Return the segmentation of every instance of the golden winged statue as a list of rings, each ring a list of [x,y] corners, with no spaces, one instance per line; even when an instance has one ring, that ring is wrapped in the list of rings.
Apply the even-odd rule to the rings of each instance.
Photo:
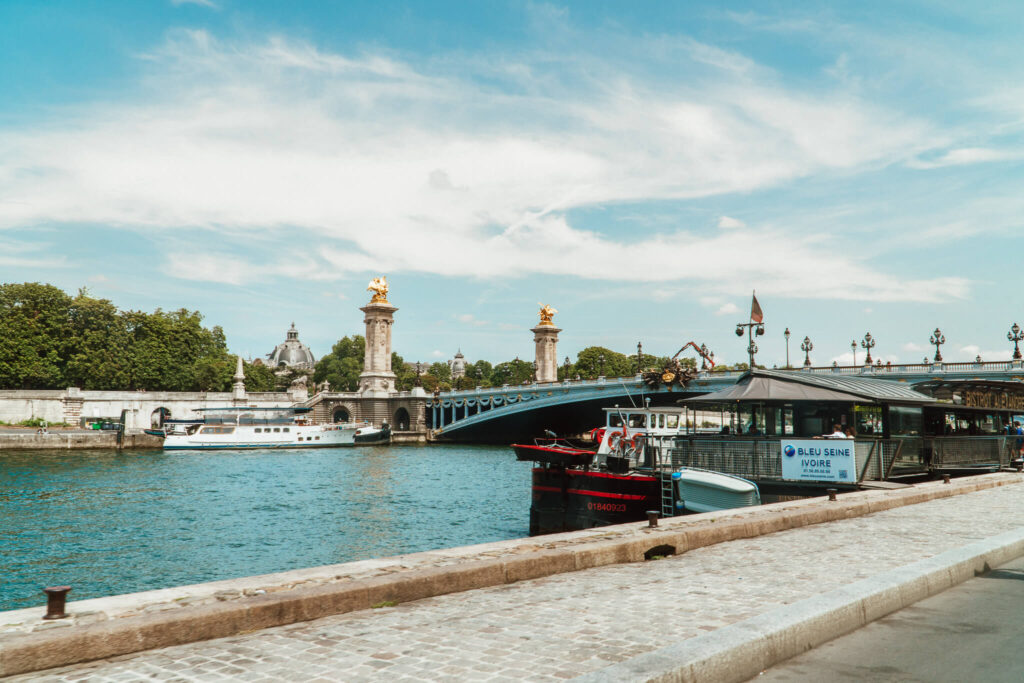
[[[388,303],[387,294],[389,289],[385,276],[372,278],[366,290],[374,292],[370,303]]]
[[[537,303],[541,306],[539,313],[540,317],[540,325],[553,325],[552,319],[554,314],[558,312],[557,310],[546,304]]]

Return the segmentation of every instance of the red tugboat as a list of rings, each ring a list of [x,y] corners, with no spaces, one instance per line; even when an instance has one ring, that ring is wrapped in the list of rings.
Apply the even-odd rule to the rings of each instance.
[[[644,441],[649,435],[667,436],[678,432],[681,410],[677,408],[611,409],[607,409],[606,426],[591,431],[596,448],[587,450],[556,439],[538,439],[534,445],[512,444],[518,460],[536,462],[532,472],[532,501],[530,515],[530,534],[534,535],[617,524],[646,519],[646,511],[661,508],[661,486],[659,477],[633,470],[644,449]]]

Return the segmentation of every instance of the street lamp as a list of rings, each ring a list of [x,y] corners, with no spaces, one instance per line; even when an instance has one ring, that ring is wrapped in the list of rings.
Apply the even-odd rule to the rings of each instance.
[[[532,361],[532,381],[535,382],[537,381],[537,375],[538,365],[536,361]]]
[[[637,349],[637,369],[636,374],[640,374],[641,370],[642,348],[642,343],[638,340]]]
[[[1013,360],[1020,360],[1022,357],[1019,347],[1019,342],[1024,340],[1024,335],[1016,322],[1015,322],[1011,328],[1010,332],[1007,333],[1007,339],[1014,342],[1014,347]]]
[[[804,340],[800,347],[801,350],[805,352],[805,356],[804,367],[811,367],[811,362],[809,358],[809,353],[813,348],[813,344],[807,335]]]
[[[852,341],[851,342],[851,347],[853,354],[853,365],[855,368],[857,364],[856,359],[856,354],[857,344],[855,340],[854,340]]]
[[[415,365],[416,375],[415,386],[419,387],[422,386],[421,375],[423,369],[423,365],[421,362],[417,361]]]
[[[871,351],[876,345],[876,341],[872,337],[869,331],[859,345],[866,350],[867,354],[865,362],[868,367],[872,364]]]
[[[765,333],[765,328],[762,322],[737,323],[736,334],[739,338],[743,336],[743,327],[747,328],[748,338],[748,345],[747,349],[749,360],[749,369],[753,370],[755,355],[759,350],[754,341],[754,336],[763,336]]]
[[[564,375],[563,379],[568,380],[569,378],[570,359],[567,355],[564,360]]]
[[[702,358],[702,363],[701,370],[708,370],[708,364],[709,358],[713,364],[714,353],[709,350],[706,344],[702,344],[700,350]]]
[[[938,327],[937,327],[930,338],[930,343],[936,347],[936,350],[934,358],[935,362],[942,362],[940,350],[940,346],[946,342],[945,338]]]
[[[604,366],[605,358],[602,352],[598,357],[599,364],[600,366],[600,370],[599,375],[604,377]]]
[[[784,335],[786,343],[786,366],[787,370],[790,366],[789,349],[789,342],[791,333],[788,327],[784,330]]]

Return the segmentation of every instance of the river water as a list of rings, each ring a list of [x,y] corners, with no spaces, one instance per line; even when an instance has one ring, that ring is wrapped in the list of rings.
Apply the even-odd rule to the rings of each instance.
[[[43,586],[71,584],[73,600],[527,536],[530,498],[530,465],[516,461],[508,447],[448,445],[394,445],[382,447],[294,450],[218,451],[0,451],[0,611],[44,604]]]

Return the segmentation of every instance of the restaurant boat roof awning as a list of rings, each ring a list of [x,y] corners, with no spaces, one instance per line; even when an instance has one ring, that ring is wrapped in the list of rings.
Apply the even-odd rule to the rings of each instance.
[[[906,385],[898,382],[864,377],[823,376],[806,373],[755,369],[742,375],[735,385],[719,391],[679,401],[686,404],[735,402],[740,401],[802,401],[875,403],[886,402],[924,404],[934,402],[933,398],[918,392]]]

